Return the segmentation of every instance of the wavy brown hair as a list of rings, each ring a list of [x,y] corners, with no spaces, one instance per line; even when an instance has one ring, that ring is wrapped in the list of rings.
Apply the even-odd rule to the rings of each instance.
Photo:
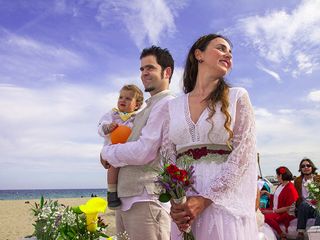
[[[209,34],[199,38],[193,45],[189,51],[186,61],[184,70],[183,79],[183,89],[184,93],[188,93],[192,91],[196,85],[196,81],[198,72],[198,61],[195,56],[195,50],[198,49],[203,52],[211,41],[216,38],[221,38],[227,41],[232,48],[232,44],[229,39],[221,35],[215,34]],[[213,90],[204,100],[208,103],[209,113],[207,120],[210,121],[215,113],[216,112],[215,108],[217,103],[221,101],[221,111],[225,116],[225,121],[224,126],[229,135],[227,142],[227,146],[231,147],[230,143],[233,137],[233,132],[231,129],[231,116],[228,111],[229,103],[229,90],[230,86],[222,76],[217,84],[217,88]],[[212,129],[213,127],[213,121],[212,123]]]

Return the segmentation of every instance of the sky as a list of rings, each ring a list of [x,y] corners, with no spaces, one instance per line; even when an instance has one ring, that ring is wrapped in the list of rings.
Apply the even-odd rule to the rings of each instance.
[[[186,54],[194,41],[204,34],[219,33],[228,37],[233,42],[233,70],[226,78],[232,86],[241,86],[248,90],[255,113],[257,134],[257,146],[263,175],[274,175],[277,167],[285,164],[296,176],[300,160],[307,156],[320,168],[320,83],[320,0],[263,1],[247,0],[212,1],[194,0],[121,0],[0,0],[0,189],[94,188],[106,187],[105,172],[99,161],[99,154],[104,140],[97,133],[97,123],[102,115],[116,105],[119,90],[122,85],[132,83],[142,88],[139,69],[140,65],[139,57],[141,50],[154,44],[169,49],[175,60],[175,70],[170,89],[177,94],[181,94],[181,81]]]

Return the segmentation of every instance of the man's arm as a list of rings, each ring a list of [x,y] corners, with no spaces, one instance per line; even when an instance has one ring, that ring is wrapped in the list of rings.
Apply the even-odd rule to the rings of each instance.
[[[167,117],[168,113],[166,106],[167,101],[171,98],[165,97],[155,104],[152,109],[146,124],[142,129],[140,138],[136,141],[113,145],[104,146],[101,152],[102,159],[106,161],[110,164],[115,167],[120,167],[128,165],[143,165],[148,163],[154,160],[158,154],[162,139],[162,130],[164,121]]]

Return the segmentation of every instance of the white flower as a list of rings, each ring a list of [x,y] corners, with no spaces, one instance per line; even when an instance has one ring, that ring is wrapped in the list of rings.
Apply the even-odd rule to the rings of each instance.
[[[304,184],[305,187],[309,187],[307,186],[313,182],[311,180],[307,180]]]

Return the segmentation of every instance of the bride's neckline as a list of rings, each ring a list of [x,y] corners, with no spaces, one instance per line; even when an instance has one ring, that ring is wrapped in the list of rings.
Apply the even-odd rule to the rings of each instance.
[[[193,119],[191,115],[190,106],[189,98],[190,94],[191,93],[187,93],[186,96],[185,100],[186,102],[186,106],[187,110],[186,108],[188,114],[187,114],[192,124],[197,125],[202,117],[203,117],[204,113],[207,111],[207,107],[204,108],[201,113],[197,119]]]

